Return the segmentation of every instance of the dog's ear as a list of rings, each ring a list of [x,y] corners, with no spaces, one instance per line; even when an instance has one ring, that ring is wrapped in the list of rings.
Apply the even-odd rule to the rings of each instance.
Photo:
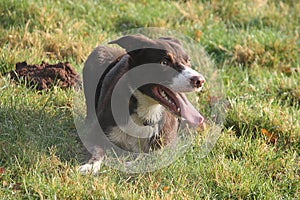
[[[182,46],[182,43],[177,39],[170,37],[162,37],[158,38],[161,40],[165,40],[171,42],[172,42],[181,46]]]
[[[113,41],[109,42],[109,44],[117,44],[123,48],[128,52],[139,49],[146,48],[150,48],[154,46],[155,45],[154,41],[145,36],[141,34],[134,34],[136,35],[131,35],[125,36]]]

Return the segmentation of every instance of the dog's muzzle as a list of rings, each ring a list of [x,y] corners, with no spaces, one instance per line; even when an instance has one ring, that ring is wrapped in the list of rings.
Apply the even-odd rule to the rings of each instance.
[[[205,83],[205,79],[201,76],[193,76],[190,78],[190,82],[192,86],[193,87],[197,89],[203,87],[204,83]]]

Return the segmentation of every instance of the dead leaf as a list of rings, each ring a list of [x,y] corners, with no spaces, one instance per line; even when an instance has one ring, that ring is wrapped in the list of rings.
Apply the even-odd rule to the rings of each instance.
[[[299,68],[286,67],[282,67],[280,70],[281,72],[285,74],[290,75],[293,73],[298,73],[300,71]]]
[[[5,168],[4,167],[0,167],[0,174],[4,174],[5,170]]]
[[[170,188],[168,186],[164,186],[162,189],[164,191],[166,191]]]
[[[267,137],[268,141],[272,143],[273,144],[275,144],[277,141],[278,137],[274,134],[269,132],[265,129],[263,129],[265,128],[261,129],[261,133],[263,134]]]
[[[195,40],[199,42],[202,36],[202,31],[200,30],[195,30],[194,34]]]

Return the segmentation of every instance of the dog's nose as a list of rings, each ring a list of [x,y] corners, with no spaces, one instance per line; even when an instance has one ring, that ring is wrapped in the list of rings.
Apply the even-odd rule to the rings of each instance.
[[[196,88],[199,88],[203,86],[205,82],[204,78],[200,76],[194,76],[190,78],[191,82],[191,85]]]

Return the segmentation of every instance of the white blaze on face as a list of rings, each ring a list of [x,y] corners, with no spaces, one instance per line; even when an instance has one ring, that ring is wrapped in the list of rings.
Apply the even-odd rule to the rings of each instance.
[[[204,80],[204,78],[201,74],[189,67],[187,67],[179,73],[178,74],[177,76],[173,78],[171,84],[169,85],[170,89],[174,91],[175,92],[191,92],[195,91],[199,92],[202,88],[204,86],[198,87],[200,88],[194,87],[191,83],[192,76],[193,77],[199,77]]]

